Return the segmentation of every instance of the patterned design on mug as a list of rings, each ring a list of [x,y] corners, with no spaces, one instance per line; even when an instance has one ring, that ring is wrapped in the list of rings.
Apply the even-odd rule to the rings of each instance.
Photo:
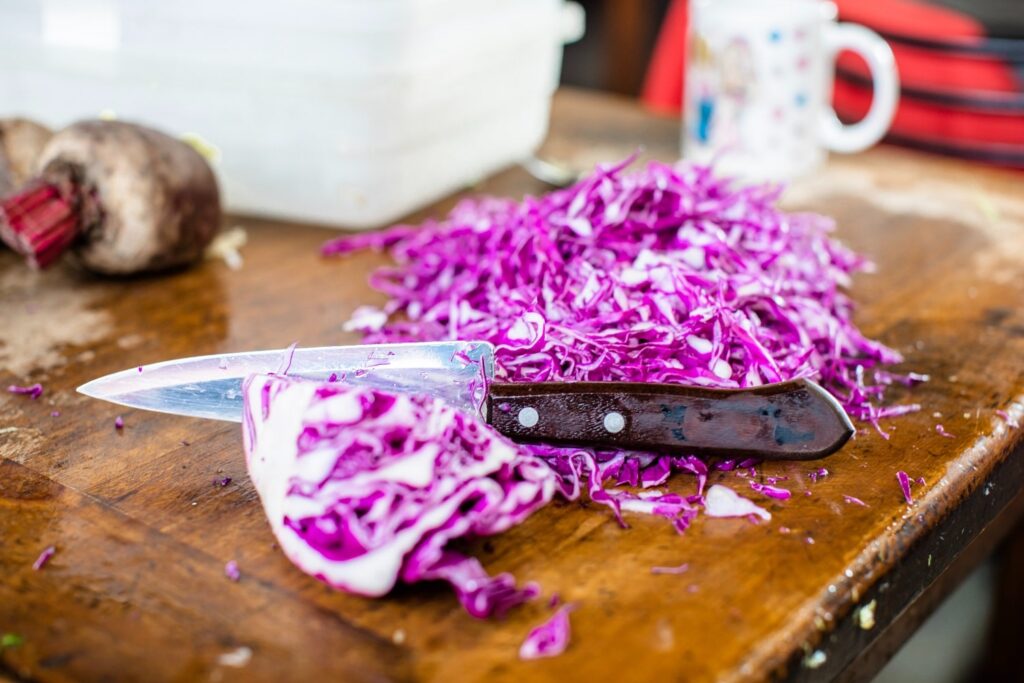
[[[835,23],[835,7],[827,0],[789,0],[781,4],[758,0],[690,0],[689,51],[686,63],[683,150],[686,159],[700,163],[715,163],[725,172],[747,178],[783,179],[807,172],[821,164],[830,148],[851,147],[832,134],[831,119],[822,116],[829,108],[832,61],[828,46],[834,31],[846,31]],[[850,47],[865,55],[874,54],[873,49]],[[877,37],[879,49],[887,49],[883,40]]]
[[[719,148],[742,148],[743,119],[746,115],[756,82],[756,71],[751,46],[745,38],[735,36],[723,46],[714,46],[700,34],[694,35],[691,42],[689,78],[693,79],[691,85],[696,94],[691,105],[692,137],[701,143]]]

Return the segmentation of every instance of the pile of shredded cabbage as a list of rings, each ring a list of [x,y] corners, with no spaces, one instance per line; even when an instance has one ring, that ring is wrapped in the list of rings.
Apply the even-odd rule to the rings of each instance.
[[[556,477],[540,458],[531,457],[478,419],[429,397],[389,393],[369,388],[299,379],[276,375],[251,375],[244,383],[243,435],[248,470],[282,550],[298,567],[335,587],[367,596],[384,595],[400,580],[409,583],[425,580],[448,580],[467,612],[480,618],[498,614],[538,594],[536,585],[517,587],[511,574],[487,575],[478,560],[447,547],[452,538],[493,535],[519,523],[550,500],[556,489]]]
[[[887,384],[927,379],[918,375],[894,375],[877,366],[902,361],[898,352],[864,336],[852,322],[852,303],[845,291],[854,272],[870,268],[868,263],[829,235],[834,223],[821,215],[783,212],[776,204],[781,188],[740,186],[714,175],[709,168],[651,163],[641,170],[626,171],[632,160],[601,167],[573,187],[520,201],[496,198],[465,199],[444,220],[332,240],[321,248],[324,255],[339,255],[369,247],[386,249],[396,263],[373,272],[370,284],[390,297],[384,308],[360,307],[345,326],[363,332],[367,342],[486,340],[496,345],[497,378],[518,381],[571,380],[618,380],[743,387],[802,377],[814,378],[834,394],[853,417],[867,422],[887,437],[878,420],[919,409],[919,405],[881,406]],[[593,500],[607,504],[616,512],[634,510],[669,517],[681,532],[701,507],[708,466],[696,457],[674,457],[527,446],[562,475],[563,492],[574,497],[586,485]],[[607,482],[654,488],[679,469],[697,476],[697,493],[687,497],[648,490],[638,495],[605,486]],[[716,466],[729,470],[738,464],[726,460]]]

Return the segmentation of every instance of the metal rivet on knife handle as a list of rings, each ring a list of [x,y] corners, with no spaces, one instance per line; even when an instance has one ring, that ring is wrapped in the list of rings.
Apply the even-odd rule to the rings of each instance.
[[[612,434],[616,434],[622,431],[625,426],[625,419],[623,415],[615,410],[606,414],[603,421],[604,426],[607,431]]]
[[[531,406],[527,406],[520,410],[517,416],[518,421],[520,425],[526,428],[532,428],[539,422],[539,415],[537,410]]]

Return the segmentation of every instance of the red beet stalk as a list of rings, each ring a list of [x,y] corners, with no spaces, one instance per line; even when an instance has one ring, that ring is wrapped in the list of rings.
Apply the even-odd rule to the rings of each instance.
[[[14,250],[25,256],[30,265],[37,268],[45,268],[54,262],[60,254],[72,244],[79,233],[81,225],[77,187],[71,187],[67,190],[55,184],[42,181],[33,184],[0,202],[0,238]]]

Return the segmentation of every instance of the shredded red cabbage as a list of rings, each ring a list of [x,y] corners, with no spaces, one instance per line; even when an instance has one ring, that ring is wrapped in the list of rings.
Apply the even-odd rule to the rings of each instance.
[[[224,569],[225,576],[232,581],[236,582],[240,580],[241,574],[238,564],[235,560],[230,560],[225,564]]]
[[[41,570],[55,554],[56,550],[55,546],[49,546],[42,551],[33,564],[33,569],[37,571]]]
[[[43,384],[37,383],[30,386],[26,386],[10,385],[7,389],[9,393],[15,394],[26,395],[30,396],[33,400],[38,399],[44,392]]]
[[[761,484],[754,481],[749,482],[751,489],[768,497],[779,500],[786,500],[790,498],[792,494],[789,490],[779,487],[772,486],[767,484]]]
[[[941,436],[948,438],[956,438],[954,435],[946,431],[943,425],[940,423],[935,425],[936,432]]]
[[[475,617],[497,614],[538,594],[536,585],[517,587],[511,574],[488,575],[477,560],[448,547],[453,538],[493,535],[519,523],[550,500],[556,489],[556,477],[543,461],[527,454],[478,419],[430,397],[399,394],[339,383],[317,382],[273,375],[254,375],[245,380],[243,432],[248,468],[281,548],[298,567],[335,587],[373,597],[388,593],[397,581],[444,580],[452,584],[462,605]]]
[[[122,430],[124,427],[124,421],[121,415],[116,417],[114,421],[114,426],[116,430]]]
[[[687,562],[680,565],[668,567],[664,566],[655,566],[651,568],[651,574],[668,574],[675,575],[682,574],[688,571],[689,565]]]
[[[843,493],[843,497],[846,503],[867,507],[869,506],[862,500],[856,497],[844,494]]]
[[[911,481],[909,475],[904,471],[900,470],[896,472],[896,477],[904,497],[908,504],[912,505],[914,501],[911,491]]]
[[[493,198],[462,201],[443,222],[428,222],[417,230],[404,225],[384,234],[340,237],[324,245],[323,254],[342,254],[368,246],[387,247],[399,265],[377,270],[370,282],[391,297],[383,312],[407,317],[382,325],[364,306],[350,323],[369,319],[367,342],[447,339],[486,340],[496,343],[499,372],[513,380],[628,380],[736,387],[808,376],[822,381],[855,417],[875,423],[894,410],[877,406],[888,383],[920,381],[924,376],[897,376],[878,370],[868,382],[866,369],[902,360],[898,352],[864,337],[851,321],[852,304],[844,292],[853,272],[868,268],[867,262],[828,236],[833,222],[819,215],[785,213],[776,208],[779,187],[736,187],[701,167],[674,167],[656,162],[631,174],[623,171],[628,162],[600,168],[572,188],[519,202]]]
[[[529,660],[560,655],[567,647],[570,637],[570,625],[569,616],[572,606],[564,605],[556,610],[553,616],[546,622],[536,627],[530,631],[520,648],[519,655],[520,659]]]
[[[629,161],[601,167],[571,188],[517,201],[494,198],[464,200],[443,221],[429,221],[419,227],[399,226],[383,233],[340,237],[322,246],[323,255],[339,255],[365,248],[387,249],[397,264],[374,271],[370,283],[390,298],[381,310],[361,306],[346,325],[363,332],[366,342],[486,340],[496,345],[497,377],[517,381],[568,380],[627,380],[739,388],[801,377],[814,378],[831,391],[853,417],[869,422],[885,436],[878,420],[919,409],[919,405],[881,406],[885,391],[892,382],[910,384],[927,379],[924,375],[895,375],[878,366],[903,360],[898,352],[864,336],[852,322],[852,303],[845,291],[854,272],[870,268],[866,261],[829,236],[833,221],[815,214],[782,212],[777,206],[780,187],[738,187],[703,167],[654,164],[627,173]],[[708,468],[698,459],[532,447],[528,450],[547,460],[562,477],[566,495],[578,494],[584,477],[593,500],[609,505],[621,521],[621,510],[641,510],[668,517],[682,531],[697,513]],[[626,491],[602,488],[605,481],[648,487],[660,485],[677,469],[698,476],[698,495],[642,498]]]
[[[1014,419],[1010,416],[1009,412],[1005,410],[998,409],[994,411],[1000,418],[1010,426],[1014,428],[1019,427],[1019,423]]]
[[[705,513],[712,517],[744,517],[755,515],[766,521],[771,521],[771,514],[726,486],[716,484],[709,488],[705,497]]]
[[[291,343],[284,351],[282,358],[276,372],[279,375],[287,375],[293,361],[295,350],[298,344],[298,341]]]

